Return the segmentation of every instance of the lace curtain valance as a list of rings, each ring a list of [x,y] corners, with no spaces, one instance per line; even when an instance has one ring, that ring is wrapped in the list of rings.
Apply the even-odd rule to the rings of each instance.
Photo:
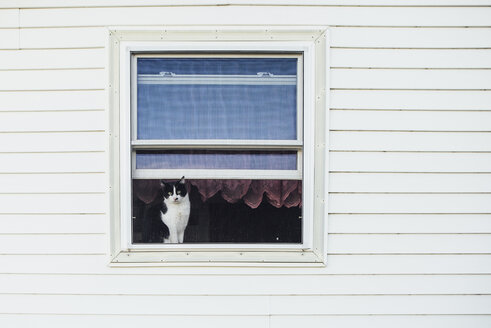
[[[225,180],[201,179],[199,180],[186,180],[188,190],[191,190],[191,186],[195,186],[200,194],[202,200],[205,201],[219,193],[223,199],[230,203],[235,203],[241,200],[247,205],[252,208],[257,208],[261,203],[264,200],[273,206],[279,208],[283,206],[288,208],[302,205],[302,181],[296,180],[247,180],[243,179],[235,180]],[[148,204],[156,200],[159,194],[160,184],[160,180],[134,180],[133,183],[134,192],[139,199]]]

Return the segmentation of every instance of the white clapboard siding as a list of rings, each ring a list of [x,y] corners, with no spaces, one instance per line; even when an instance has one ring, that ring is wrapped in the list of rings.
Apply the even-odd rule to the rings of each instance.
[[[107,176],[103,173],[90,173],[68,174],[0,174],[0,193],[58,193],[97,192],[103,192],[107,191]]]
[[[329,196],[329,209],[330,213],[491,213],[491,193],[483,194],[414,194],[410,193],[406,194],[362,194],[340,193],[331,193]]]
[[[487,254],[491,253],[491,234],[330,234],[328,240],[328,254],[430,254]]]
[[[330,27],[330,33],[331,47],[364,47],[387,48],[491,48],[491,28],[454,28],[450,29],[434,28],[377,28]],[[103,27],[60,27],[58,28],[24,28],[20,30],[20,48],[24,49],[35,48],[69,48],[92,47],[104,47],[108,31]]]
[[[328,241],[328,254],[491,254],[491,234],[330,234]],[[102,234],[4,234],[0,236],[1,254],[106,254],[107,237]],[[464,267],[462,271],[466,272]]]
[[[22,314],[14,314],[10,315],[2,314],[0,318],[0,324],[7,327],[12,325],[29,327],[38,326],[48,326],[52,328],[64,328],[68,326],[75,328],[83,328],[91,326],[116,326],[122,328],[132,328],[136,326],[146,327],[160,324],[165,321],[167,325],[186,327],[195,326],[198,321],[201,328],[227,328],[232,326],[238,328],[246,327],[267,328],[295,328],[303,325],[314,328],[333,326],[339,328],[350,328],[358,326],[389,328],[396,326],[400,328],[411,328],[415,327],[426,328],[440,327],[457,328],[468,326],[475,328],[488,328],[491,324],[491,316],[485,315],[361,315],[357,316],[349,315],[324,315],[304,316],[300,315],[248,316],[176,316],[154,315],[141,316],[135,315],[64,315],[52,314],[48,315]]]
[[[137,7],[115,8],[89,8],[24,10],[20,12],[20,27],[72,26],[134,25],[162,24],[164,22],[169,25],[194,25],[198,24],[211,25],[217,24],[217,16],[221,25],[248,25],[252,24],[269,25],[286,25],[295,24],[318,25],[381,26],[385,25],[396,26],[489,26],[489,17],[491,13],[491,8],[485,7],[479,9],[460,7],[427,8],[413,7],[400,8],[396,7],[319,7],[311,8],[303,6],[285,6],[281,8],[282,15],[272,15],[276,7],[263,6],[259,10],[253,6],[187,6],[183,7],[157,7],[151,8]]]
[[[271,319],[270,316],[223,316],[219,315],[215,316],[204,315],[198,316],[194,315],[186,316],[144,315],[146,316],[116,315],[62,315],[56,314],[48,315],[22,314],[4,315],[0,314],[0,325],[7,327],[13,326],[22,327],[39,327],[62,328],[70,327],[74,328],[99,327],[108,327],[133,328],[138,326],[145,327],[161,325],[163,321],[167,325],[177,327],[192,327],[199,323],[200,328],[228,328],[233,326],[235,328],[247,328],[251,327],[260,328],[269,328]],[[480,328],[482,326],[476,326],[476,328]]]
[[[0,8],[41,8],[60,7],[65,8],[85,6],[96,7],[116,7],[139,6],[162,6],[207,5],[298,5],[298,0],[199,0],[121,0],[117,1],[107,0],[45,0],[41,3],[35,0],[19,0],[13,4],[6,2],[1,4]],[[489,0],[400,0],[396,2],[389,0],[351,0],[347,1],[339,0],[306,0],[301,3],[307,6],[361,6],[379,6],[383,5],[388,6],[449,6],[453,5],[466,6],[477,6],[490,5]]]
[[[341,255],[329,254],[328,261],[327,272],[331,274],[398,274],[402,273],[411,274],[491,274],[491,255],[456,255],[452,254],[444,255],[407,255],[403,254],[391,255],[382,254],[358,255]],[[35,268],[32,269],[37,272]]]
[[[82,48],[86,47],[93,48],[100,48],[104,47],[108,36],[108,29],[103,27],[89,27],[85,28],[40,28],[38,29],[24,28],[20,30],[20,49],[34,49],[57,48]]]
[[[59,49],[55,50],[20,50],[4,51],[0,52],[0,70],[23,69],[63,69],[86,68],[104,68],[105,64],[106,56],[104,49]]]
[[[310,275],[307,280],[303,275],[273,275],[229,276],[225,280],[223,275],[204,275],[198,279],[193,275],[166,275],[164,284],[160,275],[147,275],[143,281],[139,275],[56,275],[0,275],[0,294],[82,294],[105,295],[208,295],[212,294],[227,295],[368,295],[387,295],[408,294],[412,295],[445,294],[469,294],[478,293],[487,294],[491,293],[491,275],[471,276],[449,275],[369,275],[365,276],[351,275]]]
[[[457,233],[491,233],[491,214],[416,214],[330,214],[328,222],[328,231],[331,233]]]
[[[237,296],[109,296],[87,295],[0,295],[0,301],[3,305],[4,312],[24,313],[33,314],[39,313],[76,314],[131,314],[150,315],[154,314],[183,315],[217,315],[312,314],[486,314],[490,313],[491,296],[457,296],[443,295],[413,296],[400,295],[378,296],[252,296],[245,297]]]
[[[470,214],[423,215],[399,214],[365,214],[361,215],[337,214],[332,214],[329,219],[329,232],[334,233],[491,233],[491,215],[487,214],[476,215]],[[50,215],[27,215],[1,214],[0,223],[2,227],[2,233],[100,233],[105,231],[107,224],[107,218],[99,215]]]
[[[293,296],[289,297],[285,296],[271,296],[271,310],[272,314],[380,314],[489,314],[491,311],[491,296],[448,296],[409,296],[402,295],[398,296]]]
[[[469,112],[447,111],[379,111],[357,110],[332,110],[330,113],[330,128],[333,130],[380,130],[395,131],[399,130],[440,131],[491,131],[491,111]]]
[[[398,132],[350,131],[331,131],[329,137],[330,144],[329,146],[330,150],[352,150],[375,151],[443,151],[491,151],[491,133],[485,133],[473,132],[469,133],[463,132],[454,133],[440,132]]]
[[[224,275],[229,276],[255,274],[267,275],[274,274],[301,275],[308,279],[311,275],[326,274],[366,275],[387,274],[454,274],[458,275],[491,274],[491,255],[475,254],[465,254],[461,255],[451,254],[419,254],[415,255],[407,254],[348,254],[329,254],[327,267],[319,270],[278,267],[268,267],[264,268],[252,267],[238,269],[219,266],[213,267],[148,267],[144,269],[128,267],[111,268],[107,266],[109,260],[107,254],[93,255],[41,255],[10,255],[0,256],[0,262],[3,273],[50,274],[84,274],[137,275],[143,278],[147,275],[159,274],[165,279],[168,274],[187,275],[196,275],[200,277],[204,275]]]
[[[0,50],[7,49],[17,49],[19,46],[19,30],[17,29],[0,29]]]
[[[1,254],[73,254],[74,257],[77,254],[106,254],[108,241],[106,236],[102,234],[62,234],[40,235],[34,234],[12,235],[6,234],[0,236],[0,244]]]
[[[44,215],[34,214],[29,215],[7,214],[2,214],[0,217],[0,226],[2,226],[2,234],[20,234],[27,233],[27,234],[44,233],[106,233],[108,225],[107,221],[108,219],[105,215],[97,214],[81,214],[77,215],[51,214]]]
[[[35,111],[78,110],[100,110],[105,108],[105,96],[106,94],[104,90],[83,90],[75,91],[67,90],[65,91],[34,91],[12,92],[0,92],[0,112],[5,111]]]
[[[330,234],[328,240],[328,254],[491,254],[491,234]],[[104,234],[21,234],[17,235],[11,234],[0,235],[0,244],[3,254],[106,254],[107,238]]]
[[[249,296],[245,297],[239,296],[123,296],[67,295],[0,295],[0,303],[4,305],[3,312],[26,313],[91,314],[159,314],[185,315],[187,314],[198,315],[263,315],[268,314],[269,296]]]
[[[96,7],[116,7],[139,6],[168,6],[201,5],[293,5],[298,4],[298,0],[202,0],[198,1],[194,0],[120,0],[116,2],[111,0],[44,0],[41,4],[35,0],[19,0],[14,4],[7,3],[2,3],[0,8],[40,8],[61,7],[65,8],[85,6]],[[350,0],[346,1],[340,0],[306,0],[301,3],[307,6],[373,6],[423,6],[479,6],[490,5],[489,0],[402,0],[395,2],[391,0]]]
[[[104,151],[106,148],[106,141],[107,137],[105,132],[100,131],[98,132],[72,132],[50,133],[4,133],[0,134],[0,152],[42,152],[46,151],[50,152],[65,151]]]
[[[9,91],[20,90],[65,90],[104,89],[106,85],[106,76],[104,70],[100,69],[87,69],[85,70],[48,70],[4,71],[0,71],[0,89]]]
[[[296,316],[287,315],[283,316],[271,316],[270,328],[293,328],[301,326],[316,328],[321,327],[351,328],[354,327],[368,327],[389,328],[397,326],[399,328],[411,328],[415,327],[426,328],[442,327],[449,328],[471,327],[476,328],[488,328],[491,324],[491,316],[487,315],[392,315],[355,315],[357,316],[349,315],[344,316],[340,315],[322,315],[306,316],[298,315]]]
[[[107,207],[105,203],[106,199],[105,195],[101,193],[89,193],[71,194],[61,193],[59,194],[4,194],[0,195],[0,214],[21,213],[55,213],[85,213],[89,214],[94,213],[105,213]]]
[[[15,9],[0,9],[0,28],[17,27],[19,26],[19,10]]]
[[[491,47],[491,29],[487,28],[421,28],[373,27],[334,27],[330,29],[331,47],[377,48],[487,48]]]
[[[384,173],[331,173],[329,177],[329,192],[383,192],[387,193],[392,192],[409,192],[413,193],[424,192],[438,192],[443,193],[450,192],[454,193],[491,192],[491,174],[458,174],[428,173],[424,174]]]
[[[37,173],[59,173],[106,172],[107,155],[103,152],[90,152],[88,153],[8,153],[0,154],[0,173],[26,173],[30,174]]]
[[[0,314],[0,325],[8,327],[13,325],[22,327],[47,326],[54,328],[64,328],[68,326],[75,328],[95,327],[100,326],[108,327],[131,328],[138,326],[147,327],[161,324],[164,320],[167,325],[186,327],[195,326],[198,321],[201,328],[227,328],[232,326],[238,328],[248,327],[265,328],[295,328],[303,325],[313,328],[326,327],[349,328],[363,326],[385,328],[391,328],[395,326],[402,328],[411,328],[415,327],[426,328],[442,327],[451,328],[459,328],[465,326],[476,328],[488,328],[491,324],[491,316],[487,315],[356,315],[322,315],[304,316],[300,315],[248,316],[180,316],[148,315],[144,316],[134,315],[87,315],[31,314]]]
[[[49,132],[72,131],[103,131],[106,127],[106,112],[97,110],[95,111],[41,112],[0,112],[0,132]]]
[[[470,89],[472,90],[491,89],[491,70],[435,70],[419,69],[415,70],[409,69],[333,69],[331,72],[331,88],[348,89],[412,89],[463,90]]]
[[[365,68],[369,67],[378,68],[491,68],[491,49],[486,49],[473,50],[467,49],[460,50],[454,49],[432,50],[424,49],[341,49],[336,48],[331,50],[331,57],[330,66],[336,68]]]
[[[331,171],[350,172],[470,172],[491,172],[491,153],[438,153],[404,152],[388,153],[390,152],[330,152],[329,159],[329,167]]]
[[[331,90],[330,95],[330,107],[336,109],[398,109],[421,110],[491,110],[491,92],[483,91],[441,91],[403,90]]]
[[[301,2],[290,0],[207,0],[197,5],[196,0],[101,0],[21,0],[0,5],[0,23],[0,255],[0,327],[97,327],[103,325],[124,327],[170,325],[186,327],[357,327],[489,327],[491,323],[491,126],[491,0],[326,0]],[[227,267],[212,263],[208,266],[109,267],[110,225],[111,220],[109,172],[107,86],[108,34],[111,25],[161,30],[195,26],[264,28],[264,39],[277,38],[265,29],[280,25],[287,27],[314,25],[330,28],[330,134],[327,265],[321,268],[269,267],[265,266]],[[162,33],[170,40],[179,39],[178,33]]]

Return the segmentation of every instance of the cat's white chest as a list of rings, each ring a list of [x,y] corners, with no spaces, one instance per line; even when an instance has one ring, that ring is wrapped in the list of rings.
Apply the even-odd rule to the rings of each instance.
[[[165,224],[169,226],[169,225],[180,224],[186,224],[189,218],[190,210],[189,201],[184,201],[184,199],[181,203],[177,204],[172,202],[166,203],[167,208],[167,212],[162,215],[162,219]]]
[[[183,241],[184,232],[187,226],[189,218],[190,212],[190,204],[189,199],[186,195],[179,203],[169,200],[164,201],[165,206],[166,204],[167,209],[166,213],[161,213],[161,217],[162,221],[166,224],[169,229],[169,238],[164,242],[177,243],[182,243]]]

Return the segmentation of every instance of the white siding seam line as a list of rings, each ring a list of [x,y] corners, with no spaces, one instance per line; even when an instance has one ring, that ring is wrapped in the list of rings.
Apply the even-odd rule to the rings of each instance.
[[[410,47],[396,46],[398,47],[392,46],[393,47],[387,46],[376,47],[374,46],[332,46],[331,49],[337,49],[360,50],[441,50],[445,51],[458,50],[490,50],[491,48],[487,46],[479,47],[422,47]]]
[[[104,70],[105,68],[100,66],[96,66],[92,67],[88,66],[86,67],[54,67],[42,68],[44,67],[36,68],[32,67],[28,68],[0,68],[0,72],[7,71],[60,71],[71,70],[69,71],[78,70]],[[359,69],[364,69],[362,68],[356,68]]]
[[[103,91],[106,89],[102,88],[73,88],[71,89],[2,89],[1,88],[0,93],[15,92],[60,92],[79,91]]]
[[[491,7],[491,5],[480,3],[458,4],[454,3],[430,4],[412,4],[407,2],[400,4],[378,4],[375,2],[372,4],[367,4],[362,1],[358,3],[354,2],[346,4],[341,1],[337,2],[329,1],[304,1],[303,3],[298,1],[259,1],[255,0],[245,1],[240,1],[228,0],[226,1],[162,1],[159,3],[150,2],[118,4],[102,1],[101,4],[93,3],[89,5],[83,5],[83,2],[77,4],[53,5],[30,5],[26,4],[6,5],[1,6],[0,9],[10,9],[17,8],[21,10],[58,9],[112,8],[132,8],[136,7],[141,8],[186,7],[220,7],[224,6],[233,7],[293,7],[310,7],[314,8],[318,7],[363,8],[484,8]]]
[[[473,154],[478,153],[491,153],[491,151],[484,150],[480,151],[462,150],[464,151],[456,150],[446,150],[442,151],[434,150],[420,150],[422,151],[414,150],[350,150],[346,150],[337,149],[333,150],[330,150],[330,152],[335,153],[447,153],[445,154],[452,153],[469,153]],[[344,130],[334,130],[338,133]],[[480,131],[481,134],[485,132]],[[366,132],[361,130],[360,132]],[[392,131],[386,131],[389,132],[394,132]],[[16,151],[12,153],[17,153]],[[424,131],[427,132],[429,131]]]
[[[0,114],[5,113],[58,113],[79,112],[103,112],[106,110],[102,108],[95,108],[93,109],[70,109],[50,110],[46,109],[36,110],[26,110],[22,109],[16,110],[0,110]],[[54,132],[87,132],[85,131],[79,130],[81,131],[51,131]],[[102,132],[105,130],[92,130],[96,132],[98,131]],[[26,131],[22,131],[23,133]]]
[[[364,24],[356,25],[347,25],[331,24],[329,25],[322,25],[323,27],[338,28],[390,28],[399,29],[403,28],[410,29],[408,28],[427,29],[484,29],[491,28],[491,25],[362,25]],[[56,25],[52,26],[40,25],[21,26],[17,29],[67,29],[90,28],[102,28],[117,29],[122,25],[112,25]],[[149,24],[138,24],[136,25],[124,25],[125,27],[132,26],[139,28],[149,28],[162,27],[161,25]],[[202,27],[204,26],[214,28],[218,25],[214,24],[206,24],[200,23],[198,24],[186,24],[187,27]],[[176,27],[182,28],[184,26],[180,24],[170,24],[162,26],[171,28]],[[248,24],[248,27],[261,27],[265,26],[265,23]],[[284,24],[267,24],[268,26],[277,27],[284,27]],[[291,24],[287,26],[305,26],[309,24]],[[219,25],[222,27],[233,27],[236,25],[232,25]],[[12,27],[5,27],[0,29],[15,29]],[[315,24],[315,26],[320,26],[320,24]],[[490,6],[483,8],[489,8]]]
[[[393,108],[378,109],[370,108],[349,108],[333,107],[329,110],[334,111],[366,111],[383,112],[381,111],[396,112],[444,112],[442,113],[449,112],[487,112],[491,111],[491,107],[488,109],[467,109],[469,110],[463,109],[430,109],[408,108],[399,108],[401,109]],[[421,132],[420,130],[416,130],[413,132]],[[329,131],[336,131],[338,130],[332,129]],[[342,131],[351,131],[349,130],[339,130]],[[401,131],[399,130],[394,130],[394,132]],[[373,130],[371,131],[377,132],[377,130]],[[458,131],[451,131],[454,132],[460,132]],[[350,130],[353,131],[358,131],[356,130]],[[434,132],[439,132],[438,130]]]
[[[409,130],[405,129],[395,130],[378,130],[368,129],[364,130],[356,129],[329,129],[330,132],[406,132],[417,133],[415,132],[428,133],[487,133],[491,132],[491,130],[488,131],[484,130]],[[483,112],[489,112],[487,111],[480,111]],[[329,151],[333,151],[335,150],[331,150]]]
[[[200,294],[180,293],[157,293],[153,294],[139,293],[121,293],[117,292],[113,293],[52,293],[30,292],[0,292],[0,295],[12,296],[15,295],[46,296],[91,296],[110,297],[114,296],[129,297],[173,297],[177,298],[182,297],[195,297],[199,298],[212,296],[221,298],[232,297],[303,297],[307,296],[314,297],[343,297],[347,296],[360,297],[380,296],[384,297],[403,296],[481,296],[491,296],[491,293],[409,293],[396,293],[392,294],[388,293],[366,293],[362,294],[354,293],[283,293],[261,293],[239,294],[226,294],[220,293],[216,294],[204,293]]]
[[[332,253],[328,252],[327,255],[332,256],[456,256],[454,255],[463,256],[480,256],[491,255],[491,253],[482,252],[478,253],[474,252],[460,253],[450,252],[452,253],[436,252],[427,253],[403,252],[395,252],[391,253],[385,252],[340,252]],[[107,256],[107,253],[61,253],[27,253],[29,252],[21,253],[13,253],[0,253],[0,256],[71,256]],[[189,262],[167,262],[166,265],[172,267],[189,268]],[[254,268],[259,268],[259,262],[244,262],[239,263],[249,270],[249,267]],[[226,267],[227,262],[215,262],[212,267]],[[146,267],[154,267],[153,264],[162,265],[160,262],[148,262]],[[136,264],[140,262],[126,262],[122,264],[129,264],[128,268],[133,268],[132,264]],[[371,275],[374,273],[365,273],[361,275]],[[277,262],[282,267],[283,262]],[[295,264],[298,262],[289,262]],[[305,266],[301,266],[301,268],[305,268]],[[234,266],[227,266],[228,268]],[[270,267],[275,267],[274,265]]]
[[[480,88],[474,89],[460,89],[438,88],[434,89],[430,88],[330,88],[331,91],[449,91],[458,92],[481,91],[491,91],[491,89],[484,88],[478,89]],[[35,91],[37,90],[33,90],[31,91]],[[32,90],[27,90],[30,91]]]
[[[12,236],[31,236],[35,235],[40,236],[40,235],[45,236],[56,236],[63,235],[61,236],[70,235],[76,236],[87,235],[107,235],[107,233],[103,232],[79,232],[81,233],[75,232],[51,232],[43,233],[45,232],[38,233],[34,232],[30,233],[19,233],[16,232],[12,233],[0,233],[0,236],[7,236],[5,235]],[[2,274],[1,272],[0,275]]]
[[[376,28],[374,29],[381,28],[392,28],[396,29],[403,28],[432,29],[460,29],[458,28],[465,29],[482,29],[491,28],[491,25],[472,25],[467,26],[461,25],[437,25],[433,26],[427,25],[399,25],[401,26],[393,25],[341,25],[331,24],[330,27],[335,28]]]
[[[485,313],[433,313],[429,314],[425,313],[386,313],[388,314],[380,313],[368,314],[364,313],[360,314],[345,313],[333,314],[316,313],[286,314],[245,314],[241,313],[237,314],[192,314],[188,313],[184,314],[172,314],[152,313],[148,314],[134,313],[129,314],[115,313],[70,313],[48,312],[39,313],[33,312],[8,312],[4,313],[0,312],[0,315],[11,316],[39,316],[44,317],[51,316],[56,317],[73,316],[86,317],[90,316],[97,317],[156,317],[163,318],[167,317],[174,318],[184,317],[199,318],[219,317],[220,318],[241,318],[246,317],[259,318],[304,317],[317,317],[321,318],[334,317],[365,317],[369,318],[376,317],[428,317],[448,317],[457,316],[455,317],[491,316],[491,314]]]
[[[164,277],[199,277],[203,276],[210,277],[270,277],[274,276],[283,277],[304,277],[302,276],[317,277],[344,276],[349,277],[362,276],[366,277],[377,276],[385,276],[389,277],[396,276],[454,276],[458,277],[463,276],[491,276],[491,272],[487,273],[468,273],[464,272],[460,273],[306,273],[282,273],[278,272],[270,273],[205,273],[201,272],[197,273],[142,273],[96,273],[98,272],[88,273],[41,272],[1,272],[0,276],[13,276],[17,275],[26,276],[78,276],[97,277],[101,276],[114,277],[146,277],[151,276]],[[437,255],[439,256],[443,256],[447,254]]]
[[[449,171],[361,171],[353,170],[349,171],[333,170],[334,171],[329,171],[329,173],[351,173],[355,174],[359,173],[362,174],[490,174],[491,172],[491,171],[485,172],[479,172],[481,171],[475,172],[465,172],[453,171],[455,172]]]
[[[103,46],[85,46],[81,47],[27,47],[15,49],[0,49],[0,53],[3,51],[10,51],[14,50],[19,51],[29,51],[34,50],[32,51],[41,50],[78,50],[99,49],[105,49],[105,47]],[[484,49],[482,48],[477,48],[480,49]]]
[[[339,66],[334,67],[330,67],[331,69],[338,70],[421,70],[428,71],[451,70],[459,71],[464,70],[491,70],[491,67],[460,67],[462,68],[456,67],[387,67],[365,66],[351,66],[347,67]],[[28,68],[24,70],[29,70]]]
[[[267,6],[274,7],[278,6],[323,7],[366,7],[370,8],[375,7],[393,7],[397,8],[414,7],[489,7],[491,4],[487,1],[471,0],[467,1],[454,1],[450,0],[444,1],[434,1],[429,4],[423,1],[402,1],[391,4],[384,4],[388,1],[373,1],[369,2],[357,0],[347,2],[338,0],[306,0],[300,4],[298,0],[223,0],[164,0],[156,1],[152,0],[130,1],[125,0],[117,2],[109,1],[78,1],[69,0],[65,1],[46,1],[42,4],[36,1],[18,1],[12,4],[4,3],[0,8],[5,9],[44,9],[85,8],[89,7],[94,8],[120,8],[143,7],[177,7],[200,6],[252,6]]]

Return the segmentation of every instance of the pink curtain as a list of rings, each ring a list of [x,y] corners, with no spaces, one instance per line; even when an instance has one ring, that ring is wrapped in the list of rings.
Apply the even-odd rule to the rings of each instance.
[[[288,208],[302,205],[302,181],[294,180],[216,180],[208,179],[206,180],[186,180],[190,191],[190,184],[197,188],[203,202],[219,193],[223,199],[230,203],[235,203],[242,199],[250,208],[257,208],[263,200],[267,200],[272,206],[279,208],[283,206]],[[139,199],[146,203],[150,203],[157,197],[160,188],[160,184],[159,180],[134,180],[133,185],[134,191]]]

